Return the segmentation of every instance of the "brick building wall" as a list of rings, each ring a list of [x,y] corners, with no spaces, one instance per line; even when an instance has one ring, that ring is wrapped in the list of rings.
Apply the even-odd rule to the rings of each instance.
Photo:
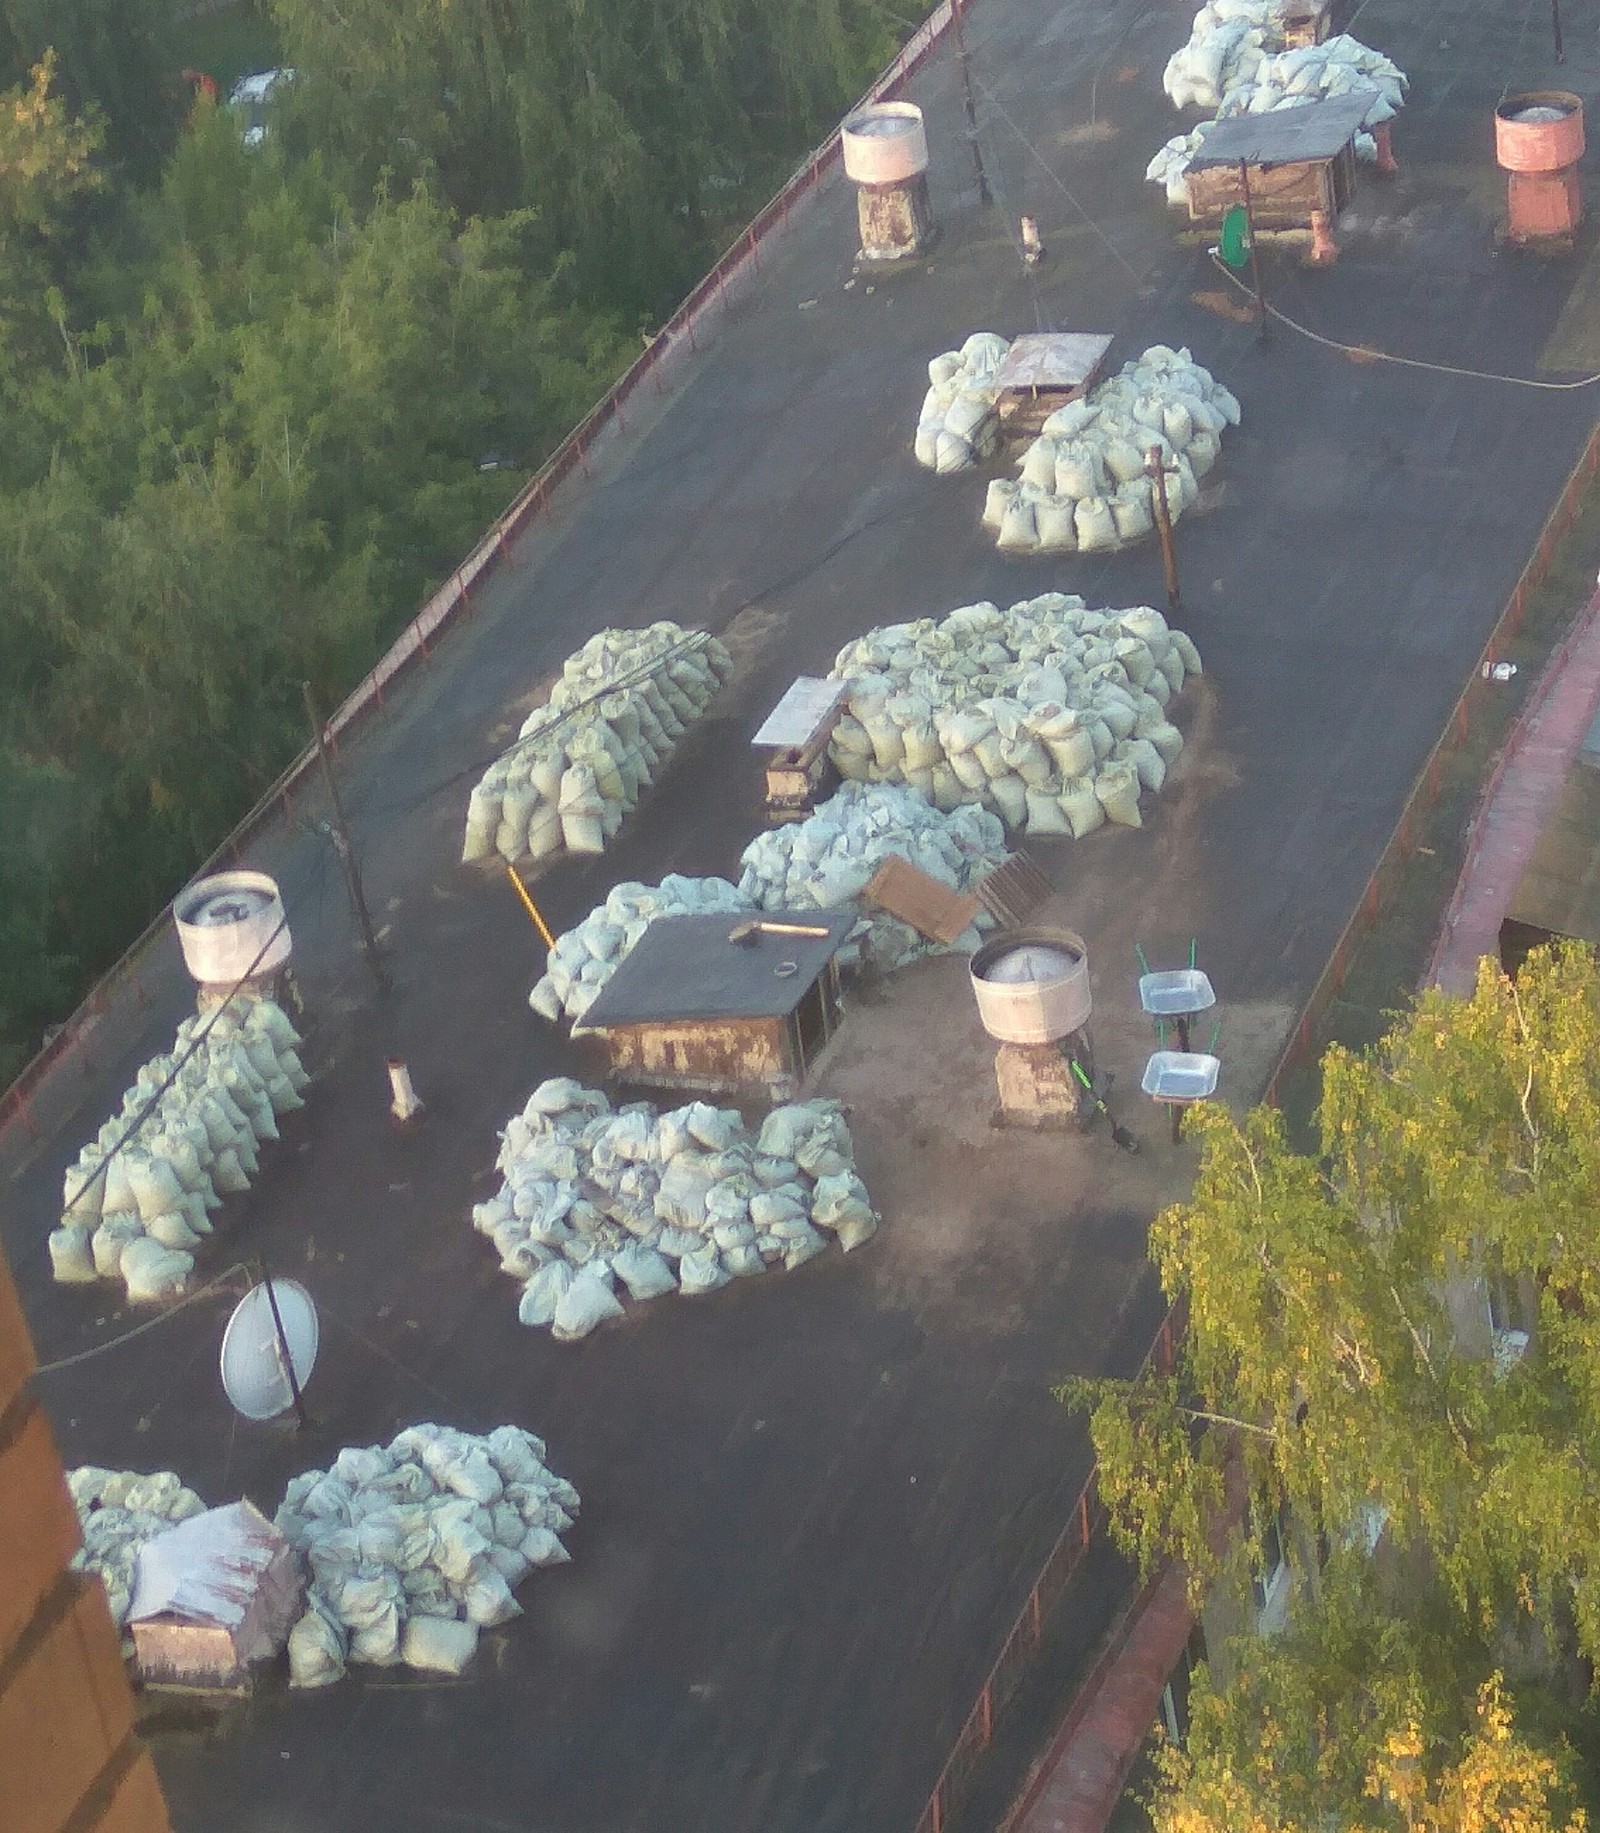
[[[0,1823],[7,1833],[172,1833],[150,1756],[132,1732],[133,1700],[114,1626],[99,1579],[68,1570],[79,1540],[76,1517],[49,1424],[32,1387],[33,1349],[8,1266],[0,1253]]]

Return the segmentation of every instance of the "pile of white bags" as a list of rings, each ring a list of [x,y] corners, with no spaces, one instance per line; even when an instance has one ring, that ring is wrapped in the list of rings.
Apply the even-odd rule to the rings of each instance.
[[[1193,105],[1223,114],[1246,112],[1234,99],[1249,92],[1273,88],[1299,102],[1345,93],[1362,84],[1377,90],[1388,108],[1368,118],[1370,126],[1392,118],[1402,105],[1409,82],[1393,61],[1345,33],[1316,44],[1288,49],[1282,23],[1282,0],[1211,0],[1197,12],[1188,42],[1169,58],[1162,85],[1176,109]],[[1265,102],[1247,112],[1262,112],[1276,103]],[[1343,69],[1345,77],[1324,73]]]
[[[778,827],[757,837],[744,851],[739,890],[748,902],[770,910],[841,908],[859,904],[867,884],[886,859],[897,855],[955,890],[964,890],[1007,857],[1003,824],[993,815],[971,803],[943,812],[911,786],[849,782],[803,822]],[[851,942],[862,964],[885,974],[934,949],[935,945],[908,924],[880,910],[863,908],[863,925]],[[950,946],[959,952],[973,952],[992,919],[982,911],[972,926]]]
[[[1228,86],[1217,108],[1218,119],[1245,114],[1258,114],[1370,91],[1373,97],[1362,122],[1369,129],[1394,119],[1403,105],[1410,81],[1388,57],[1347,35],[1337,35],[1319,44],[1286,50],[1262,58],[1249,78]]]
[[[225,1196],[246,1190],[258,1167],[259,1143],[280,1138],[276,1118],[304,1106],[301,1092],[310,1080],[297,1054],[301,1039],[281,1007],[268,998],[237,995],[214,1015],[190,1017],[178,1028],[172,1052],[147,1061],[114,1115],[64,1175],[62,1224],[49,1238],[54,1278],[63,1284],[121,1277],[133,1302],[161,1299],[184,1289],[200,1239],[212,1232],[210,1216]],[[202,1030],[205,1038],[128,1142],[102,1162]]]
[[[970,468],[991,454],[998,439],[997,376],[1010,348],[1008,340],[992,332],[973,333],[959,349],[936,357],[929,362],[930,387],[922,405],[913,447],[917,462],[942,474]]]
[[[871,1237],[878,1222],[855,1168],[850,1133],[837,1103],[818,1101],[775,1107],[753,1134],[736,1111],[697,1102],[663,1114],[645,1102],[614,1109],[604,1095],[564,1077],[543,1082],[505,1129],[497,1163],[505,1182],[494,1198],[474,1208],[473,1225],[494,1244],[504,1270],[524,1286],[518,1319],[530,1327],[550,1326],[558,1340],[574,1341],[622,1311],[621,1295],[640,1301],[672,1291],[706,1292],[780,1262],[793,1269],[823,1250],[829,1232],[849,1251]]]
[[[1081,837],[1107,821],[1140,826],[1139,793],[1159,790],[1184,741],[1167,716],[1167,703],[1201,664],[1193,643],[1149,606],[1122,611],[1090,611],[1079,597],[1051,592],[1002,610],[987,602],[958,609],[937,624],[932,618],[875,630],[841,650],[833,672],[853,684],[847,711],[835,729],[830,750],[842,774],[852,780],[905,782],[945,811],[970,802],[988,807],[1015,831]]]
[[[1170,57],[1163,76],[1163,87],[1176,109],[1194,105],[1217,110],[1228,89],[1251,80],[1263,57],[1283,49],[1285,41],[1281,22],[1282,0],[1211,0],[1197,12],[1188,42]]]
[[[529,1002],[535,1012],[554,1023],[564,1014],[576,1025],[656,917],[684,914],[848,908],[859,903],[864,886],[887,857],[896,853],[957,890],[1005,859],[1004,829],[996,818],[970,804],[942,813],[909,787],[849,783],[805,819],[762,834],[745,849],[738,886],[716,877],[692,878],[671,874],[655,887],[632,882],[620,883],[588,917],[558,938]],[[861,964],[886,973],[928,951],[933,945],[908,925],[882,911],[863,909],[863,920],[836,958],[844,968]],[[979,945],[982,917],[953,947],[969,951]]]
[[[1187,208],[1189,200],[1186,174],[1212,123],[1207,122],[1191,131],[1174,136],[1161,147],[1147,165],[1145,180],[1162,186],[1167,203],[1174,208]]]
[[[125,1625],[131,1603],[137,1557],[142,1546],[177,1523],[205,1511],[206,1504],[171,1471],[144,1475],[84,1465],[67,1473],[67,1484],[78,1514],[84,1544],[71,1560],[74,1569],[96,1572],[104,1582],[113,1620],[120,1631]]]
[[[1168,472],[1166,484],[1169,512],[1174,523],[1198,496],[1198,481],[1217,462],[1224,428],[1240,422],[1237,399],[1184,350],[1156,344],[1082,398],[1055,411],[1019,461],[1020,479],[990,482],[983,517],[1004,552],[1111,551],[1154,533],[1153,483],[1143,470],[1148,449],[1159,446]]]
[[[545,1443],[519,1426],[500,1426],[482,1437],[426,1422],[401,1431],[387,1447],[345,1448],[328,1471],[310,1471],[289,1480],[275,1524],[309,1564],[308,1607],[288,1637],[292,1686],[313,1688],[339,1680],[349,1661],[459,1673],[476,1649],[478,1632],[521,1614],[512,1593],[533,1568],[565,1563],[570,1557],[560,1539],[580,1511],[577,1491],[545,1467]]]
[[[699,719],[732,670],[732,658],[718,638],[662,620],[641,630],[603,629],[567,660],[546,704],[529,715],[515,744],[491,765],[470,797],[462,859],[465,864],[497,854],[506,861],[543,860],[561,852],[600,854],[689,726]]]
[[[629,880],[617,885],[588,917],[558,938],[548,957],[547,971],[531,991],[529,1004],[538,1015],[554,1022],[564,1013],[577,1024],[655,917],[749,910],[750,906],[733,885],[717,877],[695,878],[670,873],[655,887]]]

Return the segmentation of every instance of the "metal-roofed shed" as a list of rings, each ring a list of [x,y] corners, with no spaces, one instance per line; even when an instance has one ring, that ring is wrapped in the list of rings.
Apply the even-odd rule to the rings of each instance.
[[[1364,89],[1353,94],[1259,114],[1233,116],[1212,122],[1190,162],[1187,174],[1190,220],[1214,226],[1233,205],[1248,202],[1255,228],[1263,230],[1304,229],[1310,226],[1313,211],[1322,211],[1331,227],[1353,193],[1355,181],[1354,141],[1377,94]]]
[[[583,1017],[583,1030],[605,1033],[613,1072],[625,1080],[725,1094],[749,1093],[787,1100],[797,1091],[807,1069],[837,1027],[840,1007],[837,954],[858,918],[849,910],[675,915],[654,920]]]

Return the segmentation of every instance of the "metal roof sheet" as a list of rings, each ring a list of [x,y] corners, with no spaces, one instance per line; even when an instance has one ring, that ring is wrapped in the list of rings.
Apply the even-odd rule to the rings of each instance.
[[[820,976],[858,919],[854,911],[752,911],[748,913],[691,914],[654,919],[583,1017],[585,1030],[658,1022],[786,1016]],[[827,931],[823,937],[758,932],[745,942],[731,942],[729,933],[748,920],[813,926]]]
[[[752,738],[751,745],[764,748],[797,749],[806,745],[822,725],[840,709],[850,690],[848,682],[830,678],[801,675],[794,680]]]
[[[1097,372],[1114,338],[1109,334],[1071,332],[1025,333],[1014,339],[998,373],[997,386],[1002,390],[1019,387],[1062,388],[1080,386]]]
[[[1377,91],[1367,91],[1256,115],[1240,115],[1217,120],[1207,129],[1203,140],[1189,163],[1191,171],[1240,164],[1262,168],[1333,158],[1351,141],[1371,106]]]
[[[162,1614],[233,1629],[244,1621],[255,1593],[275,1557],[287,1544],[284,1536],[247,1499],[188,1518],[144,1544],[137,1555],[130,1622],[140,1622]]]

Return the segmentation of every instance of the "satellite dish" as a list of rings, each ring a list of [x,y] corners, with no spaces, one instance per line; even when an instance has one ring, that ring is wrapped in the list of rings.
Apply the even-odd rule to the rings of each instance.
[[[237,1305],[226,1327],[220,1351],[220,1371],[225,1392],[236,1411],[246,1419],[258,1421],[274,1418],[295,1404],[295,1387],[303,1389],[314,1367],[319,1341],[318,1313],[308,1292],[296,1281],[276,1277],[253,1287]]]

